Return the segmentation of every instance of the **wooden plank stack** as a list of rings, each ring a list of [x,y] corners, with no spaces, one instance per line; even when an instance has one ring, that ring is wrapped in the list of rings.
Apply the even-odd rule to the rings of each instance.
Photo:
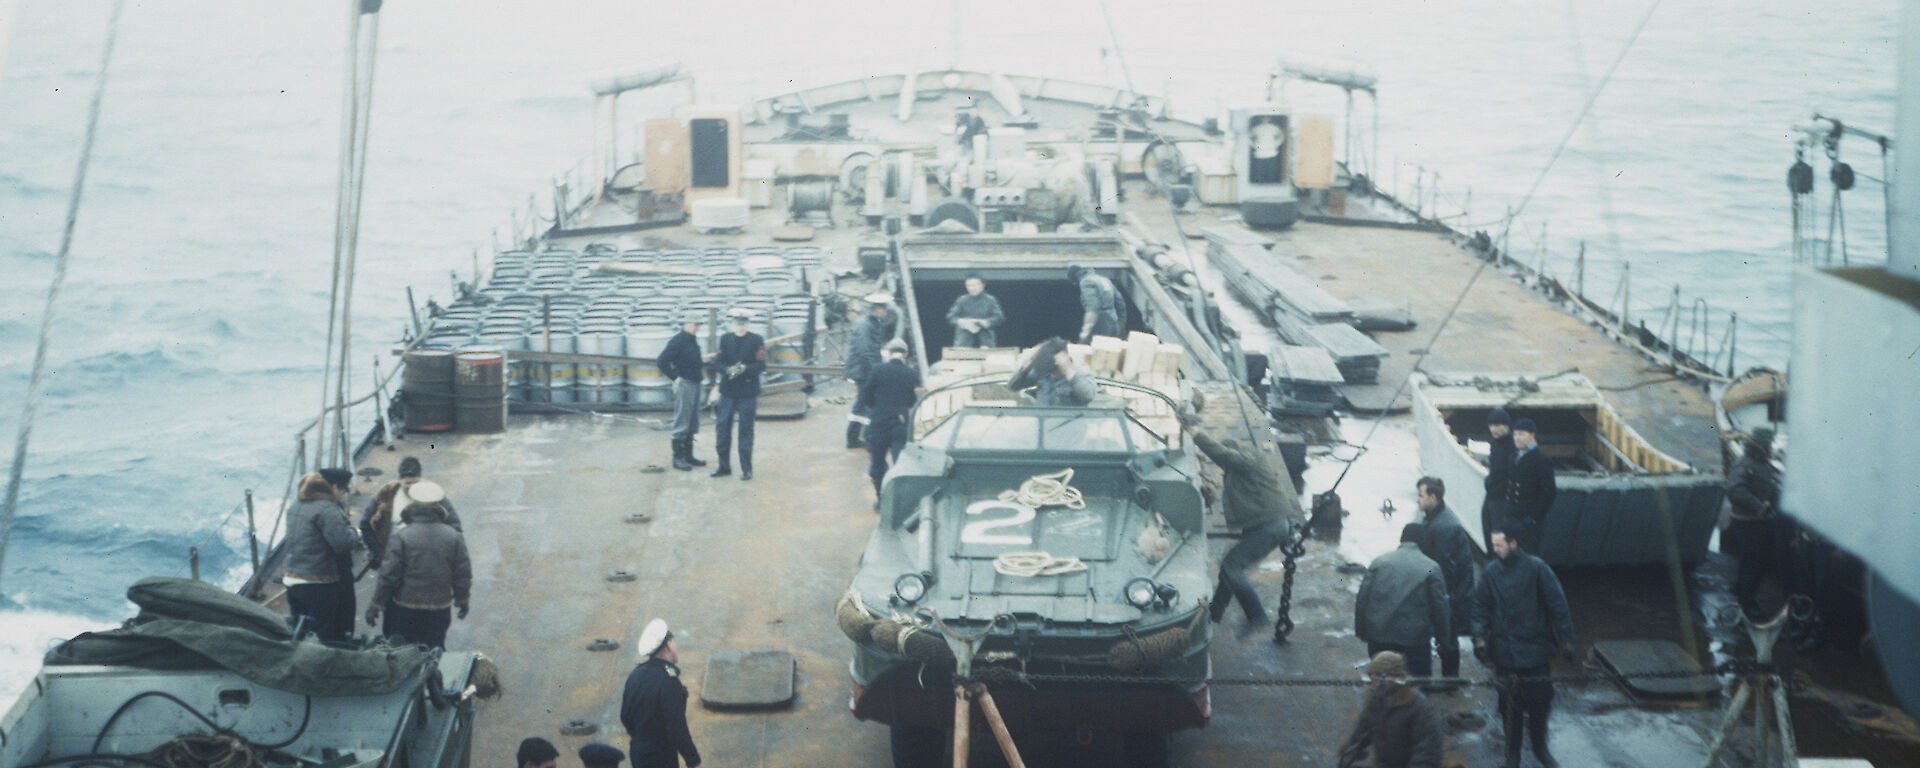
[[[1263,311],[1273,323],[1280,336],[1291,345],[1317,347],[1326,351],[1338,366],[1346,383],[1369,384],[1377,381],[1380,362],[1389,351],[1353,327],[1357,315],[1349,303],[1323,290],[1316,281],[1284,265],[1266,250],[1267,239],[1240,226],[1219,226],[1202,230],[1208,241],[1207,254],[1233,289]]]

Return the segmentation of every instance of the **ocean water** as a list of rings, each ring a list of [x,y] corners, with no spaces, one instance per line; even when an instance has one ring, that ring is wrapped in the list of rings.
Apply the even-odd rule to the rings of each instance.
[[[1492,223],[1528,189],[1647,6],[1640,2],[1526,3],[1467,0],[1354,4],[1228,0],[1177,4],[1110,0],[1111,38],[1099,2],[934,4],[721,2],[661,4],[592,0],[555,4],[394,0],[383,14],[353,327],[360,366],[398,336],[408,314],[404,289],[442,299],[533,193],[591,151],[589,78],[681,60],[697,75],[700,100],[725,103],[869,73],[960,66],[1108,82],[1170,97],[1176,112],[1194,116],[1261,97],[1267,69],[1282,56],[1368,62],[1380,73],[1380,184],[1410,191],[1421,166],[1435,173],[1450,210],[1471,195],[1470,221]],[[347,4],[195,0],[127,7],[39,409],[18,519],[0,577],[0,699],[9,702],[51,640],[126,617],[125,586],[139,575],[185,574],[188,547],[200,546],[207,577],[233,581],[247,555],[236,506],[251,488],[269,510],[281,494],[295,429],[315,415],[323,344]],[[1791,126],[1816,110],[1883,131],[1892,129],[1895,1],[1721,3],[1671,0],[1662,4],[1509,236],[1517,253],[1545,245],[1551,267],[1566,276],[1581,242],[1587,243],[1589,293],[1611,297],[1620,262],[1631,262],[1636,314],[1652,318],[1676,285],[1713,308],[1716,340],[1726,312],[1740,313],[1740,364],[1784,363],[1791,264],[1785,170],[1791,159]],[[9,459],[108,11],[105,0],[21,0],[0,81],[0,385],[0,466]],[[1850,257],[1864,262],[1885,258],[1878,187],[1866,181],[1848,197]],[[1299,111],[1339,114],[1338,93],[1296,85],[1287,94]],[[1855,144],[1846,159],[1875,177],[1880,164]]]

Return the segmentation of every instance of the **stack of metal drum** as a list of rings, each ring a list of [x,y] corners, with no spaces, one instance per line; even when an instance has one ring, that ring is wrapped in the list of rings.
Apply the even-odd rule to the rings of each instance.
[[[621,251],[597,244],[582,250],[506,251],[496,257],[488,284],[435,317],[417,351],[430,358],[424,375],[439,376],[441,350],[451,350],[459,361],[475,354],[467,370],[446,372],[457,384],[461,430],[495,432],[504,421],[505,401],[568,404],[587,409],[615,403],[662,404],[672,401],[668,383],[652,364],[567,364],[514,362],[504,366],[498,391],[484,390],[488,362],[522,350],[652,359],[664,348],[685,312],[745,308],[755,315],[754,331],[770,338],[804,333],[808,322],[825,323],[806,285],[822,268],[825,253],[813,246],[691,249],[636,249]],[[803,341],[795,340],[770,345],[771,362],[798,363],[805,357]],[[664,267],[659,272],[596,270],[606,262]],[[479,402],[484,397],[499,397],[498,420]],[[413,381],[414,355],[409,355],[408,383]]]

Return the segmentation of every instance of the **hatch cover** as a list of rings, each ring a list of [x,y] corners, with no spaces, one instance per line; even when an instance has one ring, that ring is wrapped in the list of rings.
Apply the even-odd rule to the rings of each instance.
[[[1700,665],[1679,646],[1669,641],[1641,640],[1608,640],[1593,643],[1593,653],[1608,670],[1621,677],[1620,683],[1636,698],[1649,699],[1695,698],[1716,695],[1721,687],[1719,680],[1711,676],[1671,678],[1634,677],[1634,675],[1702,672]]]
[[[787,706],[795,696],[795,660],[790,652],[776,650],[718,651],[709,657],[701,692],[702,705],[712,709],[775,708]]]

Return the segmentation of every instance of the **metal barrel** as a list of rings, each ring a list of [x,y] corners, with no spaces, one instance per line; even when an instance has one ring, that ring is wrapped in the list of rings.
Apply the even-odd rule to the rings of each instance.
[[[578,363],[576,367],[576,401],[583,403],[613,403],[622,401],[626,365],[610,363]],[[625,354],[625,346],[621,323],[582,326],[575,336],[577,353],[618,357]]]
[[[773,337],[778,337],[801,333],[805,330],[809,312],[804,308],[783,307],[775,310],[772,315],[771,330]],[[774,344],[769,350],[769,362],[777,364],[800,364],[805,362],[805,348],[804,339],[797,339]],[[784,381],[793,378],[793,374],[768,374],[766,378],[768,382]]]
[[[633,362],[626,367],[625,392],[627,403],[666,403],[672,401],[671,382],[662,375],[652,360],[659,355],[677,330],[667,323],[635,323],[629,325],[625,335],[626,351],[631,357],[648,359],[645,363]]]
[[[422,432],[441,432],[453,429],[455,424],[453,388],[454,378],[454,352],[451,348],[431,347],[416,347],[405,355],[405,366],[402,384],[408,430]]]
[[[576,403],[576,365],[568,363],[553,363],[542,366],[546,375],[545,388],[547,395],[546,402],[557,403]],[[571,353],[576,352],[574,331],[571,325],[561,325],[557,324],[548,331],[551,343],[550,352]]]
[[[506,399],[507,390],[506,379],[505,351],[497,347],[468,347],[454,356],[454,400],[456,424],[460,432],[487,433],[504,431],[507,408]]]

